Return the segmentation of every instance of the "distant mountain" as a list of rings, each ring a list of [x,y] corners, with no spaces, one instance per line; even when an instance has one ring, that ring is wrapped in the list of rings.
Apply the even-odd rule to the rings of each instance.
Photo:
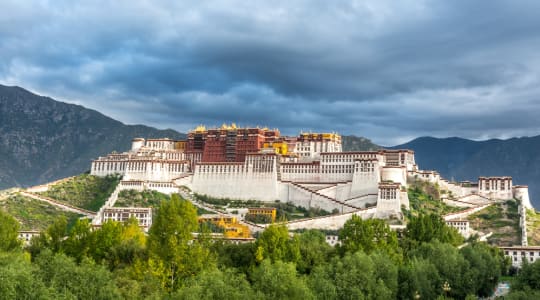
[[[528,185],[532,204],[537,208],[540,208],[540,157],[539,153],[540,147],[540,136],[531,137],[513,138],[506,140],[495,139],[484,141],[475,141],[459,138],[446,138],[442,139],[429,137],[422,137],[391,148],[405,148],[414,150],[416,161],[420,168],[426,170],[438,170],[446,179],[459,181],[466,180],[476,181],[479,176],[512,176],[514,184]]]
[[[56,101],[50,98],[36,95],[19,87],[11,87],[0,85],[0,189],[16,186],[26,186],[47,182],[52,180],[77,174],[89,170],[91,160],[97,157],[115,151],[123,151],[129,149],[133,137],[168,137],[178,139],[186,136],[173,130],[160,130],[150,127],[139,125],[127,125],[107,117],[100,113],[80,106]]]
[[[375,144],[370,140],[366,138],[362,137],[359,137],[352,135],[348,136],[342,136],[342,145],[343,151],[370,151],[375,150],[382,149],[382,147]]]

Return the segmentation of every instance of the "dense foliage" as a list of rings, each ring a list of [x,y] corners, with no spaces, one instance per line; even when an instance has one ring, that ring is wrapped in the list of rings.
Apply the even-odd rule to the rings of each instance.
[[[16,240],[17,223],[7,214],[0,214],[0,245],[11,245],[0,250],[0,294],[6,299],[219,299],[413,299],[418,296],[424,299],[435,299],[443,295],[459,299],[472,295],[489,296],[502,274],[506,274],[508,265],[499,250],[482,243],[473,243],[459,249],[452,245],[459,242],[452,231],[435,215],[421,215],[413,217],[401,240],[383,220],[363,220],[357,217],[351,218],[338,233],[342,246],[332,247],[325,242],[325,235],[321,231],[309,230],[291,236],[284,225],[271,225],[259,235],[255,243],[237,245],[221,241],[210,241],[208,231],[203,231],[194,239],[192,233],[200,230],[195,206],[175,195],[161,202],[148,236],[144,235],[134,219],[124,224],[108,222],[98,229],[92,230],[87,220],[80,220],[68,231],[66,218],[60,218],[23,250]],[[513,295],[538,289],[537,279],[539,267],[534,264],[525,268],[518,278],[518,288]]]

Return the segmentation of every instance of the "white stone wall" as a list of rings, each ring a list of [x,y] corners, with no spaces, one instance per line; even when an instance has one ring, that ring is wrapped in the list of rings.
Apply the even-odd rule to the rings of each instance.
[[[478,183],[478,194],[485,197],[496,200],[507,200],[513,198],[512,185],[512,181],[511,177],[480,177]]]
[[[143,228],[145,232],[151,227],[152,223],[152,208],[128,207],[108,207],[103,210],[102,215],[102,222],[109,220],[120,222],[125,222],[133,217],[137,219],[139,226]]]
[[[380,184],[379,189],[377,203],[377,211],[376,216],[379,218],[386,218],[393,215],[401,215],[401,198],[406,197],[407,193],[401,193],[399,186],[395,184],[395,187],[391,188],[386,184]],[[408,197],[407,199],[407,207],[408,205]]]
[[[303,207],[307,209],[312,208],[320,208],[330,212],[336,209],[340,212],[349,212],[359,209],[352,205],[318,193],[300,185],[301,184],[289,183],[284,182],[279,184],[279,199],[283,202],[290,202],[295,205]]]
[[[136,138],[132,140],[132,144],[131,151],[133,152],[137,152],[140,148],[144,147],[145,143],[145,139],[141,138]]]
[[[357,215],[363,219],[368,219],[373,217],[376,210],[374,207],[369,209],[361,210],[338,215],[329,216],[312,218],[289,222],[285,224],[289,230],[304,229],[315,229],[336,230],[341,229],[346,221],[350,219],[353,215]]]
[[[382,181],[389,181],[393,182],[398,183],[402,186],[407,186],[407,172],[405,167],[399,166],[384,166],[386,167],[382,167],[381,178],[382,176]]]
[[[92,162],[90,175],[100,176],[115,175],[115,174],[124,175],[127,164],[127,160],[110,160],[105,158],[101,158]]]
[[[460,219],[464,219],[470,215],[482,210],[491,205],[491,203],[479,206],[472,207],[463,211],[449,214],[445,215],[444,218],[445,221]]]
[[[514,267],[520,268],[524,259],[530,263],[534,262],[540,258],[540,247],[536,246],[520,247],[522,246],[515,246],[511,247],[499,247],[504,251],[504,255],[510,258],[511,262]]]
[[[468,238],[470,236],[470,232],[469,221],[467,220],[463,220],[460,219],[456,220],[447,220],[446,223],[447,225],[456,229],[464,238]]]
[[[254,199],[262,201],[274,201],[278,199],[278,187],[277,174],[275,171],[269,172],[253,172],[253,168],[242,165],[214,165],[202,164],[196,166],[191,185],[192,190],[196,193],[202,194],[218,198],[226,198],[246,200]]]
[[[378,195],[378,185],[381,180],[380,164],[378,160],[371,161],[367,160],[357,160],[355,162],[354,171],[350,193],[349,198],[357,198],[366,195]]]
[[[124,179],[129,180],[158,181],[170,181],[189,171],[189,161],[175,161],[153,160],[132,160],[126,163],[126,169],[124,175]]]
[[[513,189],[513,194],[514,198],[521,200],[522,205],[526,208],[529,209],[534,209],[530,201],[529,196],[528,187],[526,186],[514,186]]]

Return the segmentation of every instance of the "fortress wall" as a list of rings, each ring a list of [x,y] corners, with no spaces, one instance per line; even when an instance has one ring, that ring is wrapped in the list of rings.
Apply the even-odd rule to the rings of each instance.
[[[364,195],[360,197],[354,198],[347,201],[346,202],[352,205],[357,207],[364,208],[367,206],[376,206],[377,204],[377,194],[367,194],[369,195]]]
[[[164,182],[142,181],[128,181],[122,180],[117,187],[118,191],[125,190],[135,190],[139,191],[150,190],[154,190],[161,193],[171,195],[169,194],[178,193],[178,187],[174,183],[170,182]]]
[[[337,199],[337,194],[338,186],[336,183],[336,185],[323,189],[316,191],[321,194],[322,194],[331,198]]]
[[[178,186],[185,186],[191,189],[192,185],[193,177],[193,175],[183,174],[186,175],[179,178],[174,179],[173,182]]]
[[[403,186],[407,186],[407,172],[405,167],[399,166],[387,166],[382,168],[382,172],[381,179],[383,181],[390,181],[398,183]]]
[[[472,207],[468,209],[461,212],[454,213],[445,215],[444,218],[445,221],[450,220],[460,219],[468,217],[468,216],[477,212],[491,205],[492,204],[486,204],[484,205]]]
[[[143,162],[133,161],[128,163],[124,178],[127,180],[160,181],[169,181],[182,175],[189,171],[188,162],[184,161],[176,162],[164,162],[159,160],[157,161],[141,161]]]
[[[512,182],[512,177],[479,177],[478,184],[478,194],[491,199],[496,200],[504,200],[513,199]]]
[[[339,182],[352,181],[353,176],[353,172],[348,169],[345,169],[341,171],[334,170],[330,171],[331,170],[327,171],[333,173],[324,173],[324,170],[320,175],[320,180],[324,182]]]
[[[290,173],[282,172],[281,175],[281,180],[285,181],[302,182],[317,182],[321,181],[321,178],[319,173]]]
[[[161,193],[171,195],[169,194],[178,193],[178,188],[174,183],[168,182],[148,182],[146,185],[147,189],[154,190]]]
[[[528,187],[526,186],[514,186],[513,189],[513,194],[514,198],[521,200],[523,206],[528,209],[534,209],[534,208],[531,203],[529,197]]]
[[[127,165],[127,161],[123,161],[101,160],[97,160],[92,162],[91,167],[90,174],[96,176],[104,176],[116,174],[124,174]]]
[[[333,198],[340,201],[344,201],[348,199],[352,198],[351,191],[352,186],[352,182],[347,182],[349,183],[338,183],[336,187],[336,196]]]
[[[365,172],[355,171],[352,182],[350,194],[349,198],[353,198],[364,195],[369,194],[378,194],[378,184],[380,181],[380,175],[378,165],[376,165],[375,169],[371,172]]]
[[[119,184],[117,188],[120,190],[133,190],[142,191],[145,189],[144,182],[142,181],[128,181],[122,180]]]
[[[376,216],[379,218],[386,218],[392,215],[401,214],[401,205],[402,203],[408,207],[408,197],[406,192],[401,192],[399,186],[391,183],[389,187],[387,183],[379,185],[379,189],[376,208],[377,208]],[[402,199],[402,197],[407,197],[406,199]]]
[[[408,192],[406,191],[401,191],[400,194],[400,201],[399,206],[400,204],[400,209],[401,211],[401,206],[405,206],[405,207],[408,211],[410,208],[410,204],[408,196]]]
[[[320,194],[315,193],[305,189],[292,183],[288,183],[282,182],[279,189],[279,200],[283,202],[290,202],[295,205],[303,207],[307,209],[313,207],[317,207],[325,210],[330,212],[337,208],[341,212],[348,212],[354,210],[354,209],[331,200],[324,196]]]
[[[347,214],[328,216],[326,217],[312,218],[285,223],[289,230],[304,229],[316,229],[337,230],[342,228],[345,222],[351,218],[354,215],[360,216],[363,219],[367,219],[372,218],[376,210],[374,207],[369,209],[363,210],[346,213]]]
[[[346,183],[339,183],[331,187],[317,191],[318,193],[340,201],[344,201],[351,198],[351,189],[352,183],[348,182]]]
[[[246,200],[254,199],[262,201],[274,201],[278,199],[277,176],[275,172],[253,172],[248,168],[244,168],[244,166],[223,166],[218,172],[201,170],[202,165],[197,165],[195,171],[191,185],[192,190],[197,193],[219,198],[226,198]]]
[[[456,201],[448,199],[443,200],[444,203],[450,205],[450,206],[459,207],[472,207],[476,206],[476,205],[472,203]]]
[[[489,198],[493,200],[506,200],[513,199],[513,195],[512,190],[507,190],[503,191],[479,191],[478,194],[484,197]]]

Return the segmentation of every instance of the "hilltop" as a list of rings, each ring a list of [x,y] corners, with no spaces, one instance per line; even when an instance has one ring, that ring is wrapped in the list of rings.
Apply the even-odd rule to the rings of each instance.
[[[115,151],[126,151],[133,137],[159,137],[182,138],[186,136],[173,130],[159,130],[151,127],[140,125],[127,125],[106,116],[96,111],[80,106],[57,101],[48,97],[39,96],[19,87],[0,86],[0,189],[16,186],[28,186],[48,182],[53,180],[78,174],[88,170],[91,160],[99,156]]]
[[[531,137],[513,138],[505,140],[494,139],[483,141],[474,141],[457,137],[447,138],[422,137],[391,148],[410,149],[414,150],[416,162],[423,170],[436,170],[444,177],[450,180],[462,181],[467,180],[476,182],[479,176],[512,176],[514,184],[528,185],[532,204],[536,207],[540,207],[540,159],[536,152],[540,147],[540,136]]]

